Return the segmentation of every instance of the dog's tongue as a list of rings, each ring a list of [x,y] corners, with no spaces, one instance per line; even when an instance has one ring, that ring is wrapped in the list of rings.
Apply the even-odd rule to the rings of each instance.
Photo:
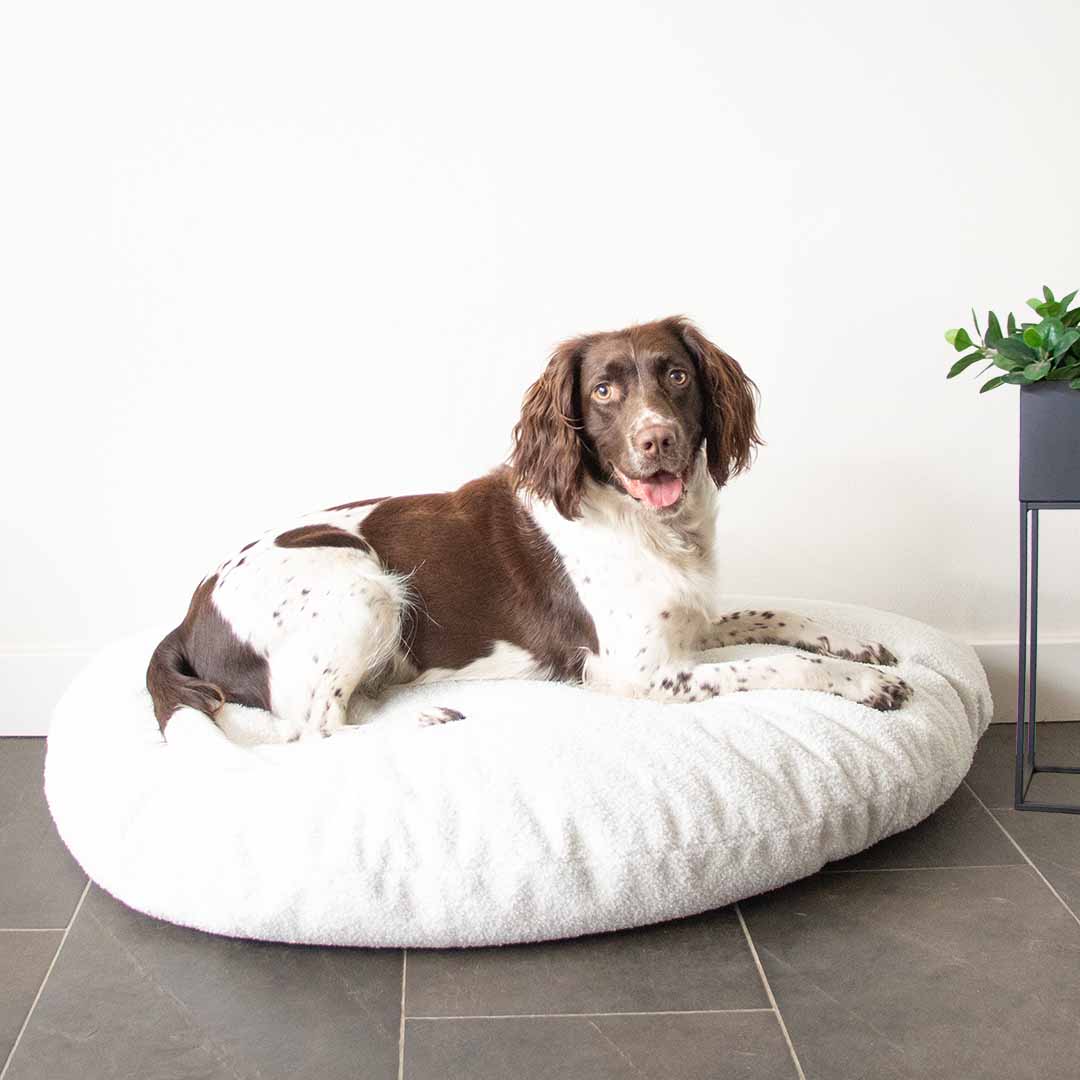
[[[624,483],[629,494],[654,508],[664,508],[673,505],[679,498],[682,492],[683,484],[679,477],[666,473],[660,473],[650,478],[639,480],[625,478]]]

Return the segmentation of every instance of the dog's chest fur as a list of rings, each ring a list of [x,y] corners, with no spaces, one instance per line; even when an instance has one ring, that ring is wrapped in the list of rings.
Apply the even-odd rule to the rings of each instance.
[[[605,487],[594,485],[583,502],[581,518],[569,522],[546,503],[532,503],[530,511],[563,561],[567,574],[596,627],[597,651],[585,663],[585,679],[596,688],[619,692],[650,668],[691,655],[698,647],[717,592],[714,547],[716,503],[715,491],[702,468],[695,474],[687,494],[687,502],[675,519],[667,523],[645,513]]]

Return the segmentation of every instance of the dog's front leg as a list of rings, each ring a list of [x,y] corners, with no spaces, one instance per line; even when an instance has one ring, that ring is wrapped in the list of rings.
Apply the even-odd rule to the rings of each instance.
[[[702,650],[745,644],[777,644],[790,646],[831,657],[851,660],[865,664],[896,665],[897,659],[883,643],[864,642],[837,631],[827,628],[807,617],[791,612],[753,609],[732,612],[709,622],[699,643]]]
[[[794,689],[823,691],[881,710],[898,709],[911,695],[911,686],[897,675],[845,659],[812,657],[790,653],[776,656],[755,657],[719,663],[667,663],[649,670],[633,696],[674,703],[698,701],[727,694],[758,689]]]

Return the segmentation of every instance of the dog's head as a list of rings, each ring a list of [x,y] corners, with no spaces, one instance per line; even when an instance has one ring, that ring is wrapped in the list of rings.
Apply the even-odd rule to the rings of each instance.
[[[516,486],[553,503],[565,518],[577,517],[586,474],[660,515],[674,515],[682,505],[688,476],[704,442],[709,473],[718,487],[747,466],[759,441],[755,418],[756,387],[736,361],[710,342],[684,317],[672,317],[619,331],[589,335],[567,341],[555,350],[545,371],[525,396],[520,420],[515,427],[511,465]]]

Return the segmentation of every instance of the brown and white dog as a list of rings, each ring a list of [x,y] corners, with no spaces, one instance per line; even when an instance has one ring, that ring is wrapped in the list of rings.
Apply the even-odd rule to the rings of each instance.
[[[291,735],[325,735],[364,719],[381,688],[397,683],[492,677],[559,679],[630,697],[680,703],[764,687],[826,691],[880,709],[898,708],[912,693],[906,682],[877,666],[897,662],[884,645],[853,640],[789,611],[717,611],[715,528],[718,488],[748,465],[756,445],[755,386],[736,363],[683,318],[674,317],[626,329],[578,337],[559,346],[525,398],[509,464],[448,493],[362,500],[315,513],[247,545],[198,585],[184,621],[157,646],[146,679],[162,731],[178,706],[188,705],[212,717],[226,701],[270,710]],[[775,642],[819,655],[791,652],[718,663],[704,655],[716,646]],[[423,713],[424,723],[460,719],[453,709]]]

